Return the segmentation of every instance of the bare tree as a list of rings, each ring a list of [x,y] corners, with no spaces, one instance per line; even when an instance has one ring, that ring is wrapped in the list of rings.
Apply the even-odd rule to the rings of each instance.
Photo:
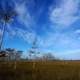
[[[19,50],[17,52],[16,50],[16,55],[15,56],[17,61],[21,60],[21,56],[23,53],[23,51]]]
[[[37,56],[37,54],[39,54],[37,42],[37,37],[35,37],[34,41],[33,41],[31,49],[30,48],[29,53],[30,59],[32,59],[32,60],[36,58]]]
[[[42,60],[56,60],[56,57],[51,54],[53,53],[46,53],[42,56]]]
[[[16,60],[20,60],[21,58],[22,53],[23,55],[23,51],[14,49],[8,48],[5,50],[8,54],[9,56],[9,61],[13,60],[13,62],[16,58]]]
[[[18,49],[18,51],[15,49],[7,48],[6,50],[9,55],[9,61],[14,61],[14,69],[16,69],[17,63],[16,65],[16,61],[21,59],[21,54],[22,56],[23,51],[19,51]]]
[[[15,60],[15,56],[16,50],[15,49],[7,48],[6,50],[9,56],[8,55],[8,60],[11,61],[11,60]]]
[[[33,68],[32,72],[32,76],[34,80],[35,80],[35,76],[36,77],[34,73],[33,72],[35,71],[36,65],[36,60],[35,60],[37,55],[39,52],[38,51],[37,38],[36,36],[34,40],[35,41],[33,41],[31,49],[29,50],[29,54],[30,58],[32,61],[32,68]]]
[[[3,51],[0,51],[0,61],[6,61],[7,60],[9,55],[8,54],[5,50],[1,50]]]

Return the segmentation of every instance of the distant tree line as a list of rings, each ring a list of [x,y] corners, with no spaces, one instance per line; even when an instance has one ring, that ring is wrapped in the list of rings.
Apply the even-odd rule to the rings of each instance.
[[[36,60],[58,60],[52,53],[48,53],[42,54],[41,52],[37,52],[36,51],[36,54],[34,50],[31,54],[31,50],[29,53],[26,53],[30,55],[26,56],[25,54],[26,58],[23,57],[22,59],[23,51],[10,48],[7,48],[7,49],[0,51],[0,61],[23,61]],[[42,56],[40,56],[40,53],[41,53]]]
[[[0,55],[0,61],[4,61],[3,60],[7,61],[11,61],[18,60],[16,61],[20,60],[23,53],[23,51],[10,48],[6,48],[8,49],[2,50],[0,52],[1,57]]]

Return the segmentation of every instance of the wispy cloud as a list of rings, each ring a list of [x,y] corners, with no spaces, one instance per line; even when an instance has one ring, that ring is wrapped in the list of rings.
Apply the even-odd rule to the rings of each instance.
[[[76,30],[75,31],[76,34],[80,34],[80,29],[78,29]]]
[[[0,37],[1,39],[2,32],[1,28],[0,31]]]
[[[24,1],[21,3],[16,3],[15,5],[15,9],[18,14],[18,18],[17,18],[19,22],[23,24],[28,28],[30,29],[33,25],[34,26],[35,23],[33,19],[33,15],[32,17],[26,5],[28,4]]]
[[[62,59],[67,59],[72,60],[70,59],[75,60],[73,59],[78,60],[80,59],[80,49],[75,49],[73,50],[67,50],[61,53],[58,54],[61,54],[57,56],[62,57],[64,58]]]
[[[77,15],[79,7],[79,3],[80,1],[78,0],[69,0],[65,1],[67,0],[62,0],[60,5],[58,6],[57,4],[56,8],[50,8],[50,19],[52,23],[56,23],[59,27],[60,25],[63,26],[69,26],[79,19],[80,19],[78,15]],[[52,6],[51,5],[51,7],[52,7]]]
[[[14,20],[7,24],[6,27],[6,33],[7,31],[10,38],[11,36],[11,38],[15,36],[19,37],[26,41],[30,43],[32,42],[35,36],[35,33],[33,27],[36,25],[34,19],[32,14],[31,16],[30,10],[28,8],[31,4],[35,4],[33,2],[33,0],[28,0],[30,1],[26,0],[17,0],[19,1],[15,0],[12,0],[12,3],[14,3],[14,9],[12,8],[14,11],[15,9],[15,11],[17,14],[16,18],[14,18]],[[11,6],[10,3],[11,5],[11,0],[9,5]],[[20,24],[19,26],[17,23],[17,22]],[[13,28],[13,24],[15,24],[14,26]]]
[[[36,36],[35,32],[33,31],[30,32],[28,31],[16,28],[16,36],[20,37],[21,38],[26,42],[30,44],[32,44]]]
[[[74,30],[75,31],[71,30],[71,28],[67,26],[69,26],[76,22],[78,19],[80,19],[79,17],[79,13],[78,12],[79,12],[78,6],[79,7],[79,3],[80,1],[79,0],[60,0],[61,2],[59,2],[60,3],[60,5],[56,5],[56,7],[54,7],[54,5],[52,5],[52,3],[49,3],[49,5],[45,4],[45,0],[44,3],[43,2],[41,2],[40,3],[38,2],[38,4],[37,3],[35,4],[36,6],[35,6],[35,9],[31,8],[34,7],[34,2],[35,0],[13,0],[14,3],[15,3],[15,6],[14,7],[15,7],[15,10],[17,12],[18,16],[14,20],[13,22],[9,23],[9,25],[6,25],[6,31],[9,33],[9,37],[12,37],[12,36],[17,36],[17,38],[23,39],[24,41],[26,41],[27,43],[32,44],[33,41],[34,41],[35,37],[37,37],[37,44],[40,50],[40,51],[42,50],[42,51],[44,51],[44,52],[53,52],[53,54],[55,54],[55,55],[59,55],[59,56],[61,55],[61,56],[66,56],[67,55],[69,56],[69,53],[71,55],[75,53],[79,53],[80,51],[78,50],[80,48],[80,45],[79,45],[80,44],[80,40],[78,39],[78,36],[80,34],[80,30],[78,29],[78,30]],[[49,10],[49,20],[47,20],[48,19],[48,7],[50,7],[50,10]],[[55,26],[59,26],[60,31],[55,28]],[[63,28],[65,28],[65,30],[62,29],[60,29],[62,25]],[[66,30],[66,28],[65,27],[68,27],[69,28],[69,30]],[[52,25],[53,29],[51,30],[51,28],[50,28]],[[47,22],[50,20],[50,23]],[[38,5],[38,4],[42,4],[42,5]],[[0,35],[1,35],[1,31],[0,31]],[[48,0],[47,1],[46,3],[48,3]],[[30,8],[32,9],[30,10]],[[69,31],[70,29],[71,31]],[[42,31],[41,33],[40,31]],[[51,4],[51,6],[50,5]],[[18,25],[18,24],[20,24]],[[39,33],[37,34],[37,33]],[[38,0],[39,1],[39,0]],[[38,6],[38,7],[37,7]],[[33,9],[33,10],[32,10]],[[32,13],[31,12],[32,12]],[[54,26],[54,27],[53,26]],[[13,38],[14,38],[14,37]],[[21,45],[20,45],[21,46]]]
[[[60,52],[62,51],[63,56],[65,53],[63,53],[65,50],[65,52],[69,50],[75,50],[80,48],[80,44],[79,46],[80,43],[78,39],[77,40],[77,36],[74,32],[68,33],[60,33],[56,32],[58,33],[53,34],[55,33],[48,33],[48,35],[44,37],[39,39],[40,40],[39,43],[41,49],[45,49],[43,50],[46,51],[57,52],[55,53]],[[74,35],[74,36],[73,37],[73,35]]]

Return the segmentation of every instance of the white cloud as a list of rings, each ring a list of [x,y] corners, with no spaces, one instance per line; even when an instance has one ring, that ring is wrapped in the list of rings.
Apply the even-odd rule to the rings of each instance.
[[[15,18],[14,21],[12,23],[7,24],[7,28],[6,28],[7,30],[6,30],[8,32],[10,38],[14,38],[14,36],[17,36],[17,37],[23,38],[26,41],[30,43],[33,41],[35,35],[35,33],[33,29],[33,28],[36,24],[35,24],[35,21],[33,20],[33,16],[30,13],[28,9],[28,6],[30,6],[31,4],[35,4],[33,3],[33,0],[30,0],[28,1],[28,0],[21,1],[21,0],[17,1],[16,0],[13,0],[13,2],[15,4],[14,7],[17,14],[17,17],[16,17],[17,20],[20,24],[23,24],[19,27],[17,24],[15,24],[16,26],[15,27],[12,26],[12,23],[14,23],[15,22]],[[23,30],[24,28],[25,30]],[[26,4],[27,4],[27,5]],[[29,5],[28,4],[29,4]],[[28,5],[28,6],[27,6]],[[22,27],[22,28],[21,28]]]
[[[35,23],[33,19],[33,17],[30,13],[28,9],[27,10],[26,2],[23,1],[23,3],[16,3],[15,5],[15,9],[18,14],[18,18],[17,18],[20,23],[24,25],[28,28],[30,29],[34,24],[35,26]]]
[[[73,49],[75,50],[70,50],[64,51],[61,53],[59,53],[61,54],[57,56],[62,57],[65,59],[70,59],[71,61],[71,59],[75,60],[73,59],[78,60],[80,59],[80,49]]]
[[[20,37],[21,38],[25,41],[29,43],[30,44],[32,44],[36,36],[35,32],[31,31],[33,32],[26,31],[21,29],[16,28],[16,36]]]
[[[39,46],[42,52],[47,53],[45,52],[50,52],[57,57],[64,59],[80,59],[79,55],[80,57],[80,49],[79,51],[80,47],[80,44],[79,46],[80,42],[80,41],[75,39],[76,38],[73,38],[72,34],[74,33],[70,33],[70,35],[66,34],[58,33],[52,34],[51,32],[49,35],[44,38],[39,38],[39,43],[38,41],[39,45]]]
[[[80,42],[77,38],[76,40],[76,37],[73,37],[77,35],[72,33],[72,32],[70,33],[53,33],[55,34],[51,33],[50,33],[46,36],[42,38],[40,36],[39,41],[39,45],[41,49],[50,50],[51,52],[56,51],[56,52],[60,50],[61,51],[65,51],[71,49],[76,50],[74,49],[80,48],[80,44],[79,46]],[[65,53],[64,52],[64,54],[65,54]]]
[[[59,5],[61,6],[57,6],[57,7],[53,9],[53,7],[50,11],[50,19],[52,23],[56,23],[58,25],[65,26],[69,26],[75,22],[75,21],[79,19],[79,16],[76,15],[78,11],[79,4],[79,0],[69,0],[65,1],[67,0],[62,0],[61,4]]]
[[[7,28],[6,32],[8,33],[8,38],[13,39],[16,35],[16,37],[20,38],[26,42],[30,44],[32,44],[32,43],[34,40],[36,36],[35,32],[33,31],[31,31],[19,28],[15,27],[17,28],[10,28],[12,27],[8,24],[7,23]]]
[[[8,34],[10,37],[11,38],[15,36],[16,34],[16,32],[14,28],[12,28],[10,24],[8,24],[6,25],[7,29],[8,30],[6,30]]]
[[[2,35],[2,30],[0,28],[0,38]]]
[[[78,29],[74,32],[77,34],[80,34],[80,29]]]

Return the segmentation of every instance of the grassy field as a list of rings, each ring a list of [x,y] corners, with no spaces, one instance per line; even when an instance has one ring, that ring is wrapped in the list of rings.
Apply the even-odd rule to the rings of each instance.
[[[36,61],[36,63],[34,67],[33,66],[33,62],[17,62],[16,69],[14,69],[14,63],[12,62],[7,62],[9,63],[5,62],[0,62],[0,80],[80,80],[80,61],[42,61],[44,62],[40,61]]]

